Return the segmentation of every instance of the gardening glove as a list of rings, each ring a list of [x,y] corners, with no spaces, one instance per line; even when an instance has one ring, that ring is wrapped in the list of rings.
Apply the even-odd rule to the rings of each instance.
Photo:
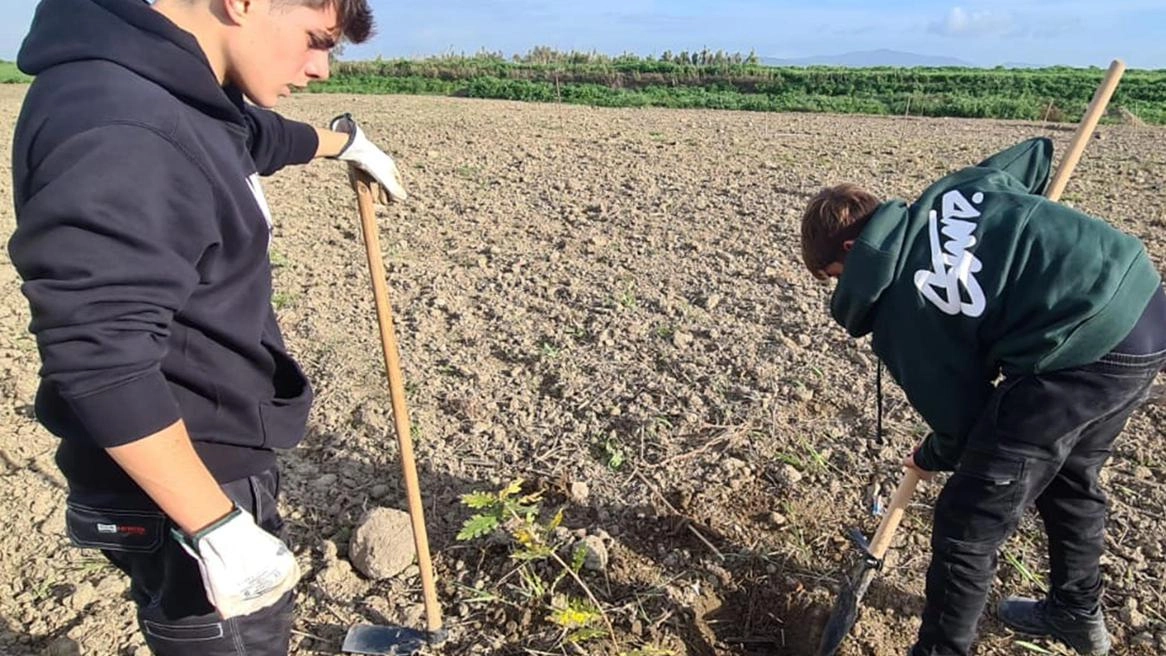
[[[182,546],[198,563],[208,599],[224,619],[250,614],[274,604],[296,585],[300,576],[300,570],[294,556],[282,541],[258,526],[250,514],[236,506],[227,516],[191,536],[173,528],[174,536]]]
[[[349,141],[335,158],[351,162],[374,178],[382,191],[380,201],[386,204],[390,201],[403,201],[407,199],[407,193],[401,183],[398,169],[393,159],[370,141],[366,137],[350,114],[346,113],[333,119],[330,124],[330,129],[349,134]]]

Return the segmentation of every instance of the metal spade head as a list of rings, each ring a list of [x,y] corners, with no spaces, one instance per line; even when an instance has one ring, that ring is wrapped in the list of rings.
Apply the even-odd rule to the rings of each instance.
[[[371,655],[412,656],[430,641],[428,632],[400,627],[369,625],[357,625],[350,628],[340,650],[345,653]]]
[[[818,656],[834,656],[857,620],[858,608],[860,602],[881,565],[881,561],[873,557],[868,551],[865,538],[856,530],[852,530],[851,536],[856,542],[860,552],[854,564],[848,573],[839,592],[839,597],[823,630],[818,652]]]

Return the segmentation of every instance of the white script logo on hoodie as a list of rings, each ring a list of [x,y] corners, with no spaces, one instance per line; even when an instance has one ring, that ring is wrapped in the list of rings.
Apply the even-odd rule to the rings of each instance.
[[[929,230],[932,270],[917,270],[914,276],[915,285],[925,298],[945,313],[951,315],[962,314],[972,318],[982,315],[986,304],[983,292],[974,275],[982,270],[982,263],[972,251],[978,242],[973,234],[978,224],[974,221],[982,215],[975,205],[983,204],[984,194],[978,191],[972,195],[971,202],[958,190],[950,190],[942,196],[942,218],[933,208],[929,215]],[[941,235],[947,240],[941,243]]]

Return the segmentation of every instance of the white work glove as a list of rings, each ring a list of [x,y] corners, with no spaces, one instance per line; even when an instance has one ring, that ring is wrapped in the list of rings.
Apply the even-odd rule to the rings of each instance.
[[[191,537],[175,529],[172,533],[186,551],[198,562],[208,599],[225,619],[250,614],[274,604],[296,585],[300,577],[300,570],[294,556],[282,541],[258,526],[250,514],[237,507],[230,514]]]
[[[353,163],[374,178],[387,198],[380,199],[386,204],[390,201],[403,201],[407,199],[407,193],[401,183],[398,169],[393,159],[370,141],[366,137],[350,114],[346,113],[333,119],[330,124],[330,129],[349,134],[349,142],[335,158]]]

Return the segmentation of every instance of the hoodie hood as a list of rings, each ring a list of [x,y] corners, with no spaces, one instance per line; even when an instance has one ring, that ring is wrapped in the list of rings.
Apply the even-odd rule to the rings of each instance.
[[[25,74],[37,76],[54,67],[80,61],[101,60],[117,64],[162,87],[186,103],[214,117],[238,123],[243,123],[242,96],[236,90],[221,88],[206,57],[194,36],[178,27],[143,0],[43,0],[37,8],[29,31],[18,54],[17,65]]]
[[[850,335],[857,338],[872,332],[875,318],[873,310],[885,290],[891,285],[899,271],[901,255],[906,240],[908,211],[907,205],[902,200],[893,200],[880,205],[873,214],[846,258],[844,268],[831,300],[831,314],[838,323],[845,327]]]

